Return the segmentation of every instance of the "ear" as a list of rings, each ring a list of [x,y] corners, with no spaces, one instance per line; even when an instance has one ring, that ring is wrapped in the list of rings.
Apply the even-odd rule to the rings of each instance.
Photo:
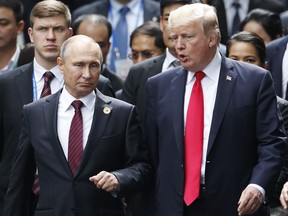
[[[73,34],[73,30],[70,26],[68,30],[69,30],[69,36],[70,38]]]
[[[18,34],[22,33],[24,28],[25,24],[23,20],[22,20],[20,21],[19,21],[17,25],[18,27]]]
[[[34,42],[33,37],[33,30],[30,26],[28,29],[28,33],[31,43],[33,43]]]
[[[64,74],[64,66],[63,61],[61,57],[57,57],[57,63],[61,73]]]
[[[218,42],[218,37],[216,33],[214,33],[210,36],[209,40],[209,44],[208,44],[210,48],[216,46],[217,46]]]

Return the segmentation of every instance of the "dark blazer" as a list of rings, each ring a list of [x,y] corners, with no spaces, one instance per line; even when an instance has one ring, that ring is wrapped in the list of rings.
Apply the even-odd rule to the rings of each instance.
[[[21,112],[23,105],[27,104],[33,101],[32,72],[33,74],[33,63],[29,63],[18,68],[12,71],[5,72],[0,74],[0,145],[0,216],[3,211],[3,204],[4,196],[6,192],[13,160],[20,132],[21,124]],[[98,86],[103,93],[111,95],[113,92],[111,85],[108,79],[102,76],[100,77]]]
[[[60,92],[24,106],[21,131],[8,189],[5,199],[4,216],[26,216],[25,211],[30,204],[28,199],[33,182],[36,163],[38,170],[41,189],[35,215],[81,215],[90,216],[94,215],[105,216],[124,216],[123,204],[121,199],[143,189],[151,176],[151,168],[148,161],[147,149],[144,143],[139,120],[134,106],[119,100],[105,96],[98,91],[95,105],[95,109],[91,128],[81,162],[74,177],[72,173],[58,138],[57,131],[57,114]],[[118,193],[116,198],[110,193],[98,189],[88,178],[104,170],[113,173],[117,178],[120,184]],[[102,112],[106,108],[110,108],[110,113]]]
[[[278,177],[281,166],[281,151],[287,138],[283,132],[279,129],[281,125],[277,115],[277,106],[272,79],[269,72],[265,70],[250,64],[238,62],[222,57],[221,67],[207,150],[205,178],[206,196],[205,206],[207,207],[210,216],[225,216],[238,215],[237,211],[238,203],[241,193],[250,182],[260,185],[268,193]],[[184,171],[183,166],[183,155],[184,131],[183,114],[184,98],[187,75],[187,71],[182,66],[149,78],[147,84],[147,108],[145,130],[150,153],[155,170],[156,168],[155,179],[156,185],[150,199],[153,205],[154,216],[183,216]],[[258,211],[259,216],[268,215]]]
[[[146,83],[148,79],[149,78],[157,74],[161,73],[163,64],[167,54],[163,54],[165,55],[158,56],[154,58],[148,59],[144,61],[134,65],[130,68],[128,75],[124,83],[123,91],[122,92],[121,99],[136,106],[137,109],[140,117],[143,122],[144,122],[145,111],[146,95]]]
[[[98,0],[100,1],[95,1],[91,3],[82,6],[76,9],[72,14],[72,20],[75,20],[80,16],[84,14],[97,14],[102,15],[108,18],[108,14],[110,5],[110,0]],[[156,2],[152,0],[144,0],[143,3],[144,3],[143,7],[144,13],[144,22],[154,20],[159,20],[160,14],[160,7],[159,2]]]
[[[227,22],[225,8],[223,0],[212,0],[212,5],[216,7],[219,24],[219,25],[221,33],[221,43],[226,44],[230,36],[229,34],[228,36]],[[281,1],[277,0],[250,0],[248,11],[250,11],[256,8],[260,8],[272,11],[273,12],[280,14],[282,12],[286,10],[286,6]]]
[[[266,47],[267,59],[269,71],[271,72],[274,82],[276,93],[279,97],[283,97],[282,86],[282,63],[284,55],[288,41],[288,36],[284,36],[284,37],[276,39],[269,43]]]
[[[116,72],[112,72],[106,65],[104,65],[102,70],[101,73],[102,75],[110,80],[112,87],[114,91],[115,92],[123,88],[123,84],[124,82],[119,76],[114,73]]]

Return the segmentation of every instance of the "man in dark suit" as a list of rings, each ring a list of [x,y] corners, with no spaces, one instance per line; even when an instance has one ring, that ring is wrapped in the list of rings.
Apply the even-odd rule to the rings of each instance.
[[[271,72],[274,82],[276,93],[278,96],[283,98],[287,100],[288,96],[287,92],[288,90],[287,86],[288,82],[287,83],[288,78],[286,74],[288,73],[287,63],[287,59],[284,59],[288,41],[288,36],[283,37],[275,40],[271,42],[267,45],[267,59],[269,71]],[[283,69],[284,66],[284,71]]]
[[[160,73],[170,68],[174,68],[173,62],[177,61],[177,55],[176,51],[169,34],[168,25],[168,20],[170,12],[175,9],[186,4],[194,2],[190,0],[160,0],[160,9],[161,13],[160,20],[160,26],[163,33],[163,40],[167,48],[165,54],[154,58],[149,59],[138,64],[133,65],[130,69],[127,77],[124,83],[121,99],[134,105],[135,105],[139,113],[140,118],[144,122],[145,111],[144,110],[146,98],[145,88],[148,78]]]
[[[157,21],[160,15],[158,10],[159,6],[159,3],[152,0],[140,0],[136,1],[126,0],[118,0],[114,1],[108,0],[100,0],[83,6],[77,9],[73,13],[73,20],[77,19],[80,15],[87,14],[98,14],[107,17],[113,28],[111,40],[112,42],[112,46],[107,57],[107,64],[112,70],[119,74],[125,74],[128,72],[131,62],[128,58],[129,49],[129,38],[131,34],[134,29],[142,24],[147,21]],[[122,14],[122,9],[126,9],[124,10],[128,13]],[[125,23],[123,19],[125,19]]]
[[[86,35],[92,38],[98,43],[101,48],[103,56],[103,63],[102,67],[101,74],[109,79],[115,92],[123,88],[123,81],[118,75],[111,71],[111,70],[106,64],[106,58],[110,48],[111,43],[109,41],[112,34],[112,28],[111,24],[105,16],[93,14],[89,14],[87,15],[83,15],[79,17],[74,21],[72,26],[74,34],[81,34]]]
[[[147,83],[147,99],[145,129],[145,133],[155,173],[155,184],[151,193],[151,211],[149,215],[160,216],[194,216],[269,215],[265,204],[265,198],[277,179],[281,168],[281,151],[287,138],[284,132],[280,129],[282,125],[278,117],[276,97],[272,79],[269,72],[259,67],[249,64],[230,60],[219,53],[220,31],[218,25],[216,12],[213,7],[206,4],[197,3],[183,6],[171,12],[169,19],[169,29],[182,66],[150,78]]]
[[[41,214],[68,215],[72,214],[89,216],[96,215],[110,216],[114,215],[121,216],[125,215],[122,202],[122,198],[144,189],[151,176],[151,168],[148,161],[147,147],[144,143],[139,120],[134,106],[119,100],[105,96],[99,92],[93,92],[97,85],[103,59],[100,47],[92,38],[82,35],[76,35],[63,43],[60,54],[57,61],[65,82],[64,88],[57,93],[24,106],[21,132],[8,189],[5,199],[4,216],[24,216],[29,206],[29,193],[33,183],[34,173],[37,165],[40,184],[40,195],[35,215]],[[80,103],[81,105],[78,111],[81,117],[77,119],[76,125],[73,124],[77,111],[75,103]],[[77,132],[72,132],[72,127],[81,127],[78,137],[72,137]]]
[[[73,30],[69,27],[71,16],[69,10],[65,5],[57,1],[44,1],[37,4],[32,12],[34,17],[34,22],[29,29],[31,39],[34,43],[35,57],[33,61],[14,70],[2,73],[1,72],[0,79],[0,152],[0,215],[3,215],[3,206],[4,198],[8,185],[10,173],[15,152],[18,141],[20,131],[21,115],[21,111],[24,104],[27,104],[40,98],[40,94],[44,85],[44,79],[42,76],[46,70],[50,71],[56,76],[51,82],[51,92],[54,93],[63,87],[63,75],[61,74],[57,65],[57,59],[62,43],[71,36]],[[104,94],[114,94],[109,81],[102,77],[98,86]]]
[[[225,45],[231,35],[231,31],[232,27],[228,28],[229,25],[227,24],[230,20],[232,25],[233,21],[234,13],[234,9],[232,5],[234,1],[235,0],[211,0],[210,4],[216,7],[219,24],[219,25],[221,32],[221,42]],[[245,17],[251,9],[260,8],[265,9],[276,13],[279,14],[284,11],[286,10],[286,6],[281,1],[277,0],[256,0],[242,1],[238,1],[236,0],[236,2],[240,3],[241,7],[240,8],[241,12],[239,12],[240,17],[240,21],[244,20]],[[231,15],[227,18],[227,13]],[[248,4],[245,6],[241,4],[243,4]]]

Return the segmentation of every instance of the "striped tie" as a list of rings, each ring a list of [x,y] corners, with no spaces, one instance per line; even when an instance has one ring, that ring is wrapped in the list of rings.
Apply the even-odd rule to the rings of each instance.
[[[83,124],[82,119],[81,108],[84,104],[79,100],[74,100],[71,105],[74,107],[75,111],[74,116],[71,122],[70,130],[69,134],[68,153],[68,162],[70,166],[72,172],[74,176],[79,166],[81,160],[83,149]]]
[[[43,76],[44,80],[44,85],[40,98],[50,95],[51,93],[50,83],[54,77],[55,77],[53,73],[49,71],[48,71],[46,72],[45,72]]]

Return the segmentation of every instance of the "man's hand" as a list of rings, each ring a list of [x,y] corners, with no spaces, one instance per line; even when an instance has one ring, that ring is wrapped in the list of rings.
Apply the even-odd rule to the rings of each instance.
[[[256,188],[252,186],[247,186],[243,192],[242,193],[238,203],[238,214],[239,216],[251,214],[256,212],[262,204],[263,202],[263,196],[261,192]]]
[[[287,209],[288,207],[288,182],[286,182],[283,186],[280,196],[280,201],[284,209]]]
[[[104,171],[102,171],[96,175],[89,178],[89,181],[95,184],[97,188],[102,189],[108,192],[110,192],[114,191],[119,187],[119,183],[116,177],[111,173]]]

